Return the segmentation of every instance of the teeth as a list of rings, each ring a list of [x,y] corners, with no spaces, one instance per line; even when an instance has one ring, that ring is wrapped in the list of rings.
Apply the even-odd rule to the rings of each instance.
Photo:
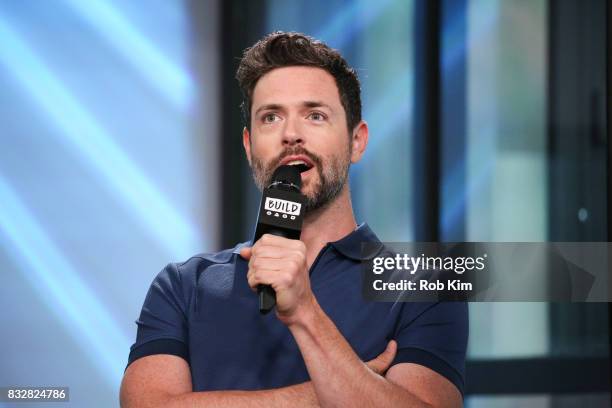
[[[293,160],[295,161],[288,162],[287,165],[297,165],[301,164],[308,165],[302,160]]]

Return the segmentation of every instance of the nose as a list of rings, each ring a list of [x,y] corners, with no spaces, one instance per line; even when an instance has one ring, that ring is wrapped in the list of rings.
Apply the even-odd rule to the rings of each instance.
[[[283,146],[292,146],[300,144],[300,145],[304,143],[304,140],[301,134],[301,132],[296,120],[292,118],[290,118],[285,121],[285,126],[283,130],[283,134],[282,141]]]

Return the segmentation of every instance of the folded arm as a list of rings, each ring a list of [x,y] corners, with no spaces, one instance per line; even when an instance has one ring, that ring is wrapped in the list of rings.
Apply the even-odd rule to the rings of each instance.
[[[165,353],[143,357],[130,364],[126,371],[122,382],[120,394],[121,408],[151,408],[208,407],[212,406],[221,408],[226,407],[320,407],[311,381],[298,384],[274,389],[251,391],[217,391],[193,392],[191,375],[189,366],[183,358]],[[364,364],[372,371],[379,374],[385,373],[395,356],[395,348],[392,342],[382,354]]]
[[[304,311],[303,315],[294,317],[289,325],[304,358],[316,395],[322,407],[344,407],[349,406],[372,407],[438,407],[453,408],[462,406],[461,394],[451,382],[433,370],[417,364],[401,363],[393,366],[387,371],[385,376],[378,375],[363,363],[355,353],[334,324],[319,306],[313,296],[313,305]]]
[[[127,368],[121,386],[120,396],[121,408],[152,408],[163,407],[167,408],[190,407],[296,407],[319,407],[311,382],[276,389],[255,391],[221,391],[193,392],[189,366],[185,360],[174,355],[159,354],[141,358],[135,361]]]

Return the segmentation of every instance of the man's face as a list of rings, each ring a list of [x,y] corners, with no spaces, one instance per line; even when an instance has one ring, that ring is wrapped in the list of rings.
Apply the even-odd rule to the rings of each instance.
[[[345,113],[334,78],[325,70],[318,68],[297,66],[274,69],[259,79],[254,89],[251,110],[251,133],[245,132],[244,143],[253,173],[254,180],[260,190],[269,185],[274,171],[279,165],[292,163],[303,162],[310,168],[302,173],[302,193],[307,197],[306,212],[320,208],[337,197],[346,183],[351,157],[351,146]]]

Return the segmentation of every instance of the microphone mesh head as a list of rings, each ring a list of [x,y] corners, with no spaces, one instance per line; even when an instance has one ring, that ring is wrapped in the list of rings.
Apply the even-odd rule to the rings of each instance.
[[[281,183],[283,184],[294,185],[299,189],[301,189],[301,178],[300,174],[304,169],[301,167],[307,167],[302,165],[282,165],[277,168],[273,174],[272,179],[272,184]]]

